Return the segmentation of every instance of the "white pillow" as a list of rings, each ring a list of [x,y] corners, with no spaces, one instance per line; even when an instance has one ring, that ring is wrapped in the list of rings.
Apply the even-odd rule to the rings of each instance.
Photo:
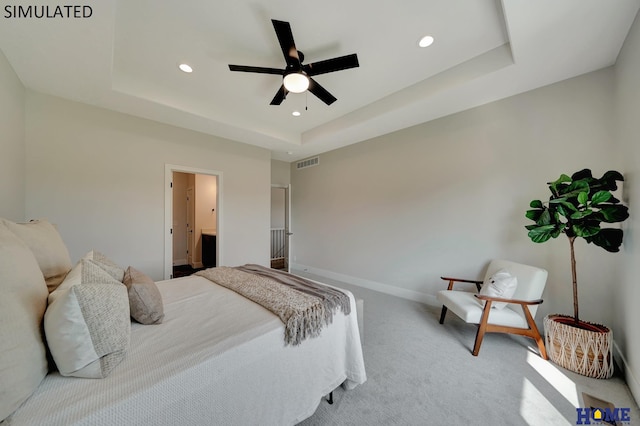
[[[501,269],[485,280],[480,290],[479,294],[490,297],[503,298],[507,299],[512,298],[517,287],[517,277],[513,276],[505,269]],[[508,304],[504,302],[492,302],[492,308],[498,309],[502,309]],[[484,306],[485,301],[481,301],[482,305]]]
[[[3,219],[6,226],[10,230],[22,240],[32,251],[44,276],[49,292],[53,292],[63,280],[72,267],[70,256],[67,248],[56,227],[46,220],[37,220],[26,223],[15,223],[9,220]]]
[[[0,219],[0,423],[21,405],[36,389],[47,373],[48,366],[41,328],[48,292],[44,279],[34,255],[24,242],[4,225]]]
[[[129,301],[126,287],[112,277],[92,260],[83,259],[69,273],[61,285],[49,297],[49,305],[45,314],[45,333],[50,351],[61,375],[89,378],[104,378],[124,359],[130,340],[130,320]]]

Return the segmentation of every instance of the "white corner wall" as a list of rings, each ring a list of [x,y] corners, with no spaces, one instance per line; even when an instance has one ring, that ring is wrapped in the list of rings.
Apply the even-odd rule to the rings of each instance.
[[[132,265],[158,280],[163,278],[164,264],[165,164],[224,172],[224,224],[223,258],[226,265],[236,265],[248,262],[269,265],[270,153],[266,150],[151,121],[29,91],[26,103],[26,215],[27,219],[45,217],[57,224],[74,261],[92,249],[102,251],[123,266]]]
[[[615,68],[616,85],[615,98],[616,136],[620,144],[619,153],[623,165],[622,170],[626,179],[624,184],[623,199],[630,208],[630,218],[624,224],[623,229],[625,233],[622,252],[623,260],[623,273],[621,279],[611,282],[610,290],[614,295],[614,303],[605,309],[615,312],[614,337],[617,345],[618,355],[624,365],[627,382],[636,400],[640,402],[640,336],[637,331],[640,320],[640,310],[638,306],[640,299],[640,148],[640,122],[639,117],[640,103],[640,22],[640,13],[636,18],[619,55]]]
[[[276,160],[271,160],[271,183],[277,185],[286,185],[290,184],[291,180],[290,169],[290,163],[282,161]]]
[[[283,228],[285,225],[285,190],[282,188],[291,184],[290,163],[277,160],[271,160],[271,184],[279,187],[271,187],[271,228]]]
[[[26,162],[25,155],[25,89],[1,50],[0,50],[0,216],[15,221],[23,221],[25,217],[25,167]]]
[[[572,313],[569,246],[565,236],[544,244],[531,243],[524,226],[530,223],[524,216],[531,199],[548,197],[547,183],[562,174],[590,167],[596,175],[621,166],[616,160],[612,121],[613,91],[613,69],[608,68],[480,107],[323,154],[319,166],[292,171],[295,267],[409,298],[435,303],[435,293],[445,287],[439,276],[481,277],[488,262],[494,258],[505,258],[549,269],[549,279],[538,319],[551,312]],[[581,241],[576,247],[581,311],[583,319],[611,324],[611,289],[602,283],[617,280],[616,256]]]

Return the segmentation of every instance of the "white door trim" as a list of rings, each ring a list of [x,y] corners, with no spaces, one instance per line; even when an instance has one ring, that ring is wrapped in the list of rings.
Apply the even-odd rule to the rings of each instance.
[[[221,171],[197,168],[185,166],[169,164],[165,164],[165,209],[164,232],[165,236],[164,241],[164,279],[170,279],[172,276],[173,238],[172,234],[173,218],[173,207],[172,184],[173,172],[179,172],[195,174],[213,175],[217,177],[217,199],[216,203],[217,213],[216,217],[217,221],[216,232],[216,251],[217,265],[223,265],[223,243],[222,245],[224,231],[223,220],[223,172]]]

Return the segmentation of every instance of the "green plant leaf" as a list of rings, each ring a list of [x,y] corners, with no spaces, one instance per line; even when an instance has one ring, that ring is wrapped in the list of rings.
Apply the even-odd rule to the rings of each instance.
[[[590,188],[589,183],[585,180],[581,180],[579,181],[574,181],[570,184],[561,186],[558,187],[558,193],[553,195],[551,198],[560,198],[564,201],[574,202],[573,200],[577,200],[577,197],[580,192],[586,192],[587,194],[590,192]],[[577,201],[575,203],[577,204]]]
[[[536,209],[532,210],[527,210],[525,214],[525,216],[529,219],[534,220],[532,221],[537,222],[544,211],[543,209]]]
[[[597,205],[608,201],[611,199],[612,195],[609,191],[599,191],[592,195],[591,201],[592,205]]]
[[[551,233],[552,238],[556,238],[561,234],[563,233],[565,228],[564,225],[562,226],[557,226],[555,230]]]
[[[578,208],[571,203],[567,201],[563,202],[560,204],[566,209],[572,212],[574,212],[578,211]]]
[[[549,203],[550,204],[558,204],[564,202],[566,202],[567,198],[565,197],[559,197],[557,198],[550,198]]]
[[[610,170],[605,173],[600,180],[604,180],[611,181],[609,180],[620,181],[624,181],[624,177],[623,176],[620,172],[612,170]]]
[[[594,236],[601,231],[597,221],[586,221],[583,223],[579,223],[573,224],[572,229],[576,236],[585,238]]]
[[[629,217],[628,207],[618,204],[608,204],[599,206],[600,208],[599,212],[602,216],[604,222],[611,223],[621,222],[625,220]]]
[[[541,200],[532,200],[530,203],[530,207],[533,208],[537,209],[541,209],[543,208],[543,204]]]
[[[588,201],[588,193],[586,192],[580,192],[577,197],[578,201],[581,205],[586,205]]]
[[[552,217],[550,212],[549,209],[545,209],[540,216],[536,222],[536,224],[541,225],[548,225],[552,223]]]
[[[538,243],[542,243],[547,241],[551,238],[556,238],[562,231],[562,227],[558,228],[558,225],[551,224],[549,225],[543,225],[529,230],[528,235],[530,239],[534,242]]]
[[[570,218],[575,220],[584,218],[591,215],[593,212],[594,211],[590,209],[586,209],[586,210],[576,212],[571,214]]]
[[[574,181],[560,192],[560,194],[568,198],[574,197],[578,196],[580,192],[586,192],[587,194],[590,192],[590,188],[589,183],[585,180],[578,180]]]
[[[600,232],[590,237],[584,239],[589,243],[593,243],[598,246],[610,252],[618,252],[623,240],[623,232],[621,229],[613,228],[602,228]]]
[[[592,173],[590,169],[585,168],[575,173],[570,178],[574,181],[583,179],[588,178],[592,178]]]
[[[557,194],[559,186],[563,183],[567,183],[573,181],[570,177],[565,174],[561,174],[561,175],[556,181],[548,183],[552,192],[552,193]]]
[[[615,191],[617,189],[617,185],[616,181],[624,181],[623,175],[616,171],[610,170],[605,173],[598,181],[599,185],[601,186],[603,190]]]
[[[558,214],[563,216],[565,217],[569,217],[571,214],[571,212],[568,212],[562,204],[557,204],[556,206],[556,210]],[[559,218],[556,218],[557,221],[559,221]]]

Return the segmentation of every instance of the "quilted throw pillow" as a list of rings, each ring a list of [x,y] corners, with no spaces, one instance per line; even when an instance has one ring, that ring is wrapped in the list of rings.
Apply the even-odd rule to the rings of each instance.
[[[45,314],[45,332],[50,351],[61,375],[88,378],[104,378],[124,359],[130,340],[130,319],[129,304],[126,287],[112,277],[92,260],[82,259],[68,275],[58,289],[49,295],[49,305]]]
[[[513,296],[517,287],[517,277],[513,276],[505,269],[501,269],[484,281],[479,294],[491,297],[504,298],[508,299]],[[508,304],[503,302],[492,302],[492,308],[498,309],[502,309]],[[484,301],[480,302],[484,305]]]
[[[161,323],[164,317],[162,297],[156,284],[150,277],[134,268],[130,266],[126,271],[124,277],[124,283],[128,291],[131,315],[138,322],[144,324],[157,324]]]
[[[120,267],[113,261],[102,253],[95,250],[92,250],[85,255],[83,259],[91,260],[93,261],[115,279],[119,282],[123,282],[125,270]]]

